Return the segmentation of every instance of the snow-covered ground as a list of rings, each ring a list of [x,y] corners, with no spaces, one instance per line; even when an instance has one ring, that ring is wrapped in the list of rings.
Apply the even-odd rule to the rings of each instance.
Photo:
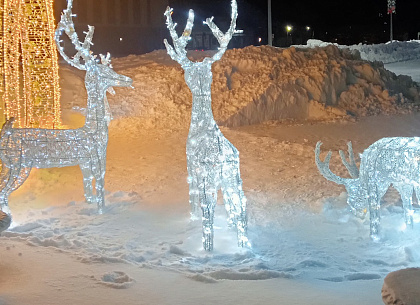
[[[252,249],[237,249],[235,232],[227,228],[223,206],[217,205],[216,212],[215,249],[212,253],[203,252],[201,241],[201,225],[196,221],[190,221],[185,150],[191,104],[191,96],[184,82],[181,68],[162,51],[116,59],[113,64],[117,72],[132,77],[135,89],[116,88],[116,95],[109,100],[115,119],[110,126],[106,179],[106,212],[102,215],[96,215],[96,207],[84,203],[81,172],[78,167],[34,170],[24,185],[11,196],[10,205],[14,218],[13,227],[0,236],[0,304],[209,304],[382,304],[381,291],[384,277],[391,271],[420,265],[420,215],[416,213],[414,230],[404,230],[400,197],[392,188],[384,198],[381,211],[382,241],[375,243],[369,239],[369,221],[354,217],[347,208],[345,189],[326,180],[318,172],[314,162],[314,147],[318,140],[324,141],[323,150],[333,150],[332,170],[342,176],[347,175],[336,151],[346,148],[347,141],[352,140],[356,155],[382,136],[417,136],[420,132],[420,114],[416,112],[419,99],[419,85],[406,76],[397,77],[378,63],[370,64],[344,50],[328,45],[324,48],[297,49],[249,48],[228,51],[223,59],[214,66],[213,109],[225,135],[241,152],[241,173],[248,202],[249,233]],[[83,73],[62,65],[63,122],[69,126],[81,126],[86,95],[83,83]],[[419,71],[411,68],[420,62],[415,59],[409,63],[401,62],[384,66],[398,74],[411,74],[416,82],[420,82]],[[207,53],[193,53],[197,60]]]

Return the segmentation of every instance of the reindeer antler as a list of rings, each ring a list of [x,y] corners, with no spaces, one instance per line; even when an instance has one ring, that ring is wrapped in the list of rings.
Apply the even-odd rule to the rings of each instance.
[[[349,171],[351,177],[354,178],[358,178],[359,176],[359,170],[356,164],[352,147],[352,143],[350,142],[347,143],[348,147],[348,153],[350,162],[348,162],[344,153],[341,149],[339,152],[339,153],[343,163],[348,171]]]
[[[315,161],[319,171],[326,179],[336,183],[345,185],[348,180],[348,179],[343,178],[336,175],[330,170],[329,165],[332,153],[330,150],[325,158],[324,162],[321,161],[320,156],[320,148],[322,144],[321,140],[316,144],[315,153]]]
[[[232,0],[231,5],[232,9],[231,16],[231,21],[230,26],[226,33],[224,34],[213,21],[213,17],[205,19],[207,20],[203,23],[207,24],[218,41],[220,45],[219,50],[212,58],[213,62],[214,61],[220,60],[225,52],[230,41],[234,34],[242,32],[241,30],[236,30],[236,22],[238,14],[237,9],[237,4],[236,0]]]
[[[94,59],[90,52],[90,46],[93,45],[92,41],[94,30],[94,26],[88,26],[88,32],[84,32],[86,35],[84,42],[82,43],[79,41],[78,36],[75,30],[73,20],[72,22],[72,17],[75,16],[72,12],[72,4],[73,0],[67,0],[67,9],[64,10],[61,16],[61,19],[57,26],[55,34],[55,38],[58,50],[62,57],[71,65],[81,70],[86,70],[86,66],[80,63],[80,58],[83,58],[86,62]],[[72,59],[64,53],[64,49],[61,45],[62,40],[60,40],[63,31],[67,34],[75,48],[77,52]]]
[[[181,37],[178,37],[175,28],[177,24],[173,22],[172,17],[173,9],[168,6],[164,14],[166,17],[166,24],[172,38],[174,47],[173,47],[168,43],[167,39],[164,39],[164,43],[166,47],[167,51],[171,58],[181,64],[182,66],[191,62],[187,57],[186,45],[191,38],[191,34],[194,20],[194,14],[193,10],[189,10],[189,13],[186,25]]]

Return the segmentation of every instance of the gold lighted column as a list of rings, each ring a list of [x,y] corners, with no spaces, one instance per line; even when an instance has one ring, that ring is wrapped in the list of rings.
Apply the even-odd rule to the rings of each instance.
[[[3,77],[0,82],[0,93],[2,97],[1,110],[4,119],[15,118],[15,127],[26,127],[58,128],[60,124],[60,99],[57,54],[54,37],[55,28],[53,10],[53,0],[0,0],[2,19],[1,44],[2,52],[0,56],[0,68]]]

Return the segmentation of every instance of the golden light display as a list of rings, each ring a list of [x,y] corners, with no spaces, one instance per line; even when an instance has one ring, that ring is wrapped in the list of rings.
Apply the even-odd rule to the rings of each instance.
[[[57,54],[54,37],[55,30],[53,8],[53,0],[0,0],[3,31],[1,33],[1,42],[2,52],[0,56],[0,67],[3,77],[0,82],[0,93],[2,97],[2,110],[3,120],[15,117],[15,126],[24,127],[58,128],[60,124],[60,97]]]

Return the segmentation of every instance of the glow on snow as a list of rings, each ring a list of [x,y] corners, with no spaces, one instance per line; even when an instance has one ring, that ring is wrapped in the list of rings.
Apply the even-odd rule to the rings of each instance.
[[[55,34],[56,43],[60,53],[67,62],[78,69],[86,71],[85,82],[88,96],[87,105],[87,112],[84,126],[77,129],[26,129],[13,128],[13,117],[5,123],[1,132],[0,147],[0,158],[2,162],[0,202],[2,210],[10,215],[10,211],[8,207],[8,198],[11,193],[22,185],[29,175],[32,168],[47,168],[79,165],[83,174],[83,182],[86,201],[90,203],[97,202],[98,212],[102,213],[104,206],[104,179],[106,167],[106,154],[108,139],[108,127],[111,117],[106,97],[106,90],[112,90],[112,86],[130,86],[132,82],[130,78],[118,74],[111,69],[109,54],[105,57],[101,55],[102,63],[97,62],[96,58],[90,53],[94,28],[90,27],[83,43],[79,41],[72,20],[72,0],[69,0],[67,9],[63,13]],[[69,36],[77,52],[72,59],[67,56],[60,44],[63,31]],[[95,178],[96,195],[93,194],[92,178]],[[82,58],[84,63],[79,62]]]

